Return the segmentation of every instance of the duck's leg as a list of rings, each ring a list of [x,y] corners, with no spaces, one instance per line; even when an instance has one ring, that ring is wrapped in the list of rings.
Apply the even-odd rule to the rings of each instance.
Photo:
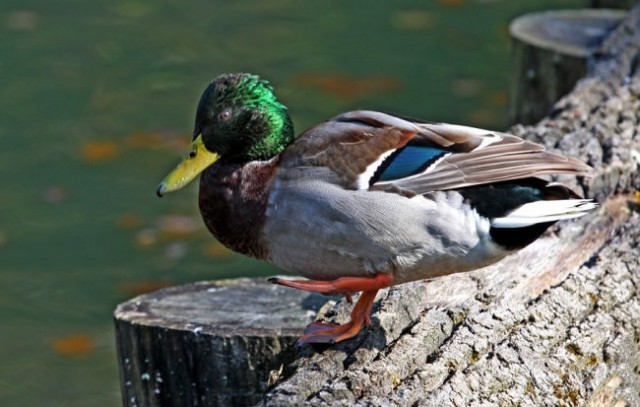
[[[289,280],[277,278],[270,278],[268,281],[272,283],[294,288],[301,290],[316,292],[328,295],[342,294],[346,295],[362,291],[376,290],[393,285],[393,273],[379,273],[370,277],[341,277],[334,280]]]
[[[312,291],[327,294],[344,294],[349,301],[350,294],[359,291],[363,291],[351,314],[351,321],[345,324],[339,325],[315,322],[308,326],[303,336],[298,340],[298,344],[309,343],[333,343],[342,341],[356,336],[364,325],[370,326],[371,322],[369,316],[374,299],[379,289],[391,286],[393,282],[393,273],[380,273],[372,277],[342,277],[332,281],[296,281],[273,278],[269,280],[270,282],[308,291]]]

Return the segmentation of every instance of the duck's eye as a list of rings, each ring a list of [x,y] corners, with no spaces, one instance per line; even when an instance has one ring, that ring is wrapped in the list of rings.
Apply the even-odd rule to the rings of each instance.
[[[219,116],[219,121],[222,122],[228,121],[232,116],[232,109],[230,108],[226,108],[220,112],[218,118]]]

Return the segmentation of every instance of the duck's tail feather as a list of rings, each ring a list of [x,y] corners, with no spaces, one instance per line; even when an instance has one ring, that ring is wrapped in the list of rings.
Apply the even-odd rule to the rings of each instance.
[[[519,228],[531,226],[537,224],[552,222],[580,217],[597,208],[598,204],[594,201],[590,199],[566,199],[562,200],[544,200],[527,203],[510,212],[507,216],[495,218],[490,221],[493,228]]]

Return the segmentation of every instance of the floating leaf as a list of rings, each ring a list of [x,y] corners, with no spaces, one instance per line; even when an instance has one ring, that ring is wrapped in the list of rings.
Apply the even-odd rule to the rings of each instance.
[[[488,104],[495,107],[506,108],[508,100],[507,92],[503,90],[500,91],[494,91],[489,93],[486,97]]]
[[[128,213],[124,213],[126,214],[121,215],[118,221],[118,227],[122,229],[128,230],[133,229],[139,226],[140,225],[140,221],[139,217],[134,214]]]
[[[7,19],[7,28],[18,31],[29,31],[33,30],[37,28],[39,24],[39,16],[36,12],[25,10],[20,11],[16,11],[8,14]]]
[[[165,256],[169,259],[174,260],[178,260],[186,256],[187,252],[187,244],[183,242],[175,242],[167,245],[165,252]]]
[[[187,148],[191,140],[190,136],[173,132],[151,132],[137,131],[130,134],[125,140],[127,147],[136,148],[168,148],[168,149],[181,151]]]
[[[103,141],[99,142],[94,142],[86,144],[82,147],[82,155],[85,160],[92,163],[106,161],[111,159],[115,157],[119,152],[119,148],[118,144],[113,141]]]
[[[391,15],[391,25],[395,28],[403,30],[409,30],[413,31],[424,30],[431,28],[435,25],[435,19],[432,13],[422,10],[407,10],[403,11],[398,11]]]
[[[157,133],[143,132],[133,132],[125,139],[125,143],[130,147],[142,148],[157,147],[164,143],[163,136]]]
[[[138,232],[135,238],[135,242],[137,246],[145,248],[151,246],[155,244],[157,240],[157,234],[156,230],[148,228],[149,229],[144,229]]]
[[[42,193],[42,197],[44,201],[53,204],[58,204],[62,203],[68,199],[68,193],[66,189],[62,187],[54,185],[46,187]]]
[[[228,257],[233,253],[218,241],[213,242],[205,246],[203,251],[205,255],[210,257],[217,258],[223,258]]]
[[[175,215],[161,217],[158,221],[158,231],[162,238],[169,239],[185,239],[202,230],[201,222],[199,218],[194,216]]]
[[[131,282],[126,282],[122,283],[118,286],[118,290],[123,293],[129,296],[135,296],[155,291],[172,285],[172,281],[161,279],[159,280],[146,280]]]
[[[75,334],[51,340],[51,346],[54,351],[62,355],[70,357],[76,357],[85,356],[91,352],[95,347],[95,340],[86,334]]]
[[[482,87],[481,82],[477,80],[473,79],[455,79],[451,84],[451,88],[453,93],[458,96],[465,97],[471,97],[477,95],[480,91]]]
[[[472,111],[466,115],[466,118],[469,123],[474,126],[485,127],[494,127],[499,120],[498,113],[494,110],[488,109],[478,109]]]
[[[296,80],[299,85],[319,89],[323,91],[345,99],[356,98],[362,97],[368,94],[380,92],[391,92],[397,90],[399,86],[397,78],[389,76],[375,76],[363,78],[354,78],[339,74],[304,74],[297,77]]]
[[[5,244],[6,246],[7,240],[6,236],[1,230],[0,232],[0,248],[2,248]]]

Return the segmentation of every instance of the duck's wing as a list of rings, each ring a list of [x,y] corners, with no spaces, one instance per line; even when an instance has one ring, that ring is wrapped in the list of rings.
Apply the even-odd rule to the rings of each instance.
[[[593,170],[581,161],[546,151],[543,146],[526,141],[513,135],[464,126],[420,121],[374,111],[352,111],[337,116],[304,132],[297,141],[283,153],[284,166],[326,166],[337,175],[344,187],[355,189],[375,189],[398,188],[420,194],[438,190],[448,190],[552,174],[568,174],[580,176],[590,176]]]

